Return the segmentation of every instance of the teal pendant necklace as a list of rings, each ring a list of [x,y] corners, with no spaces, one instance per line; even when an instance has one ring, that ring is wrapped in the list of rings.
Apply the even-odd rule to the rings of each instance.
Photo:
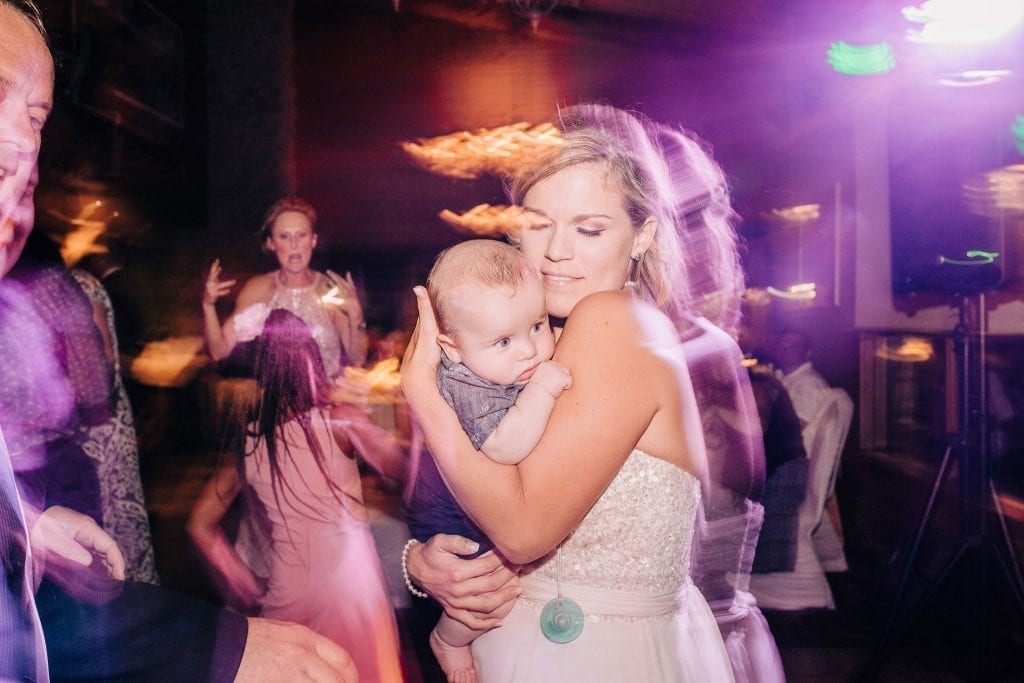
[[[561,595],[560,581],[561,571],[561,546],[556,551],[556,597],[550,601],[543,607],[540,618],[541,631],[546,638],[554,643],[563,644],[573,641],[581,634],[584,626],[584,618],[582,610],[576,602]]]

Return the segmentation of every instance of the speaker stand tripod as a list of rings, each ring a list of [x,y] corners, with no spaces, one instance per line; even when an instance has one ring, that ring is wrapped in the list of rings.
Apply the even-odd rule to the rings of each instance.
[[[1024,582],[994,483],[989,470],[986,419],[986,333],[984,293],[963,297],[960,304],[959,323],[953,333],[959,372],[959,429],[946,448],[899,582],[885,629],[863,678],[873,677],[899,640],[914,623],[958,567],[967,565],[959,576],[966,579],[962,609],[966,633],[974,640],[988,627],[981,612],[986,592],[994,587],[988,581],[988,558],[994,557],[1020,611],[1024,616]],[[959,533],[950,555],[934,578],[922,577],[923,592],[915,604],[906,604],[908,585],[917,568],[923,538],[935,508],[936,501],[950,472],[954,455],[958,466],[958,497]],[[975,672],[983,660],[977,648],[971,645],[971,665]],[[999,533],[994,535],[990,518],[992,510],[999,522]]]

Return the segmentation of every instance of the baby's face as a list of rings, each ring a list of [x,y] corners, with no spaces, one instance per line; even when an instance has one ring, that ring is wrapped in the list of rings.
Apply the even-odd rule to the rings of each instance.
[[[528,273],[515,293],[506,288],[466,287],[457,295],[457,310],[448,318],[455,347],[445,349],[452,360],[463,363],[478,376],[498,384],[526,383],[540,363],[551,359],[554,349],[554,337],[548,321],[543,288],[537,276]]]

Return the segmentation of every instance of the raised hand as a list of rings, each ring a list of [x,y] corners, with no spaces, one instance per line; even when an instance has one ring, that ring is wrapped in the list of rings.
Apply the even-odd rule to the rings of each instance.
[[[350,272],[346,272],[344,277],[331,270],[327,270],[326,273],[332,285],[333,290],[330,297],[324,299],[325,303],[334,304],[348,315],[353,315],[362,319],[362,308],[358,298],[357,290]]]
[[[213,306],[219,298],[229,293],[231,289],[236,283],[236,279],[224,280],[220,280],[221,268],[219,259],[215,259],[211,266],[206,279],[202,300],[204,305]]]

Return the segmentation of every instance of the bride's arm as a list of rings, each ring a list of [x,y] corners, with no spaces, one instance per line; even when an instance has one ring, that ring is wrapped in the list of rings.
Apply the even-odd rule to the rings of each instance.
[[[569,368],[575,383],[557,401],[546,430],[539,444],[524,461],[514,466],[498,465],[473,449],[454,413],[436,390],[437,346],[433,343],[436,327],[428,301],[419,293],[420,323],[403,367],[403,388],[454,496],[506,558],[515,563],[529,562],[549,551],[576,526],[611,481],[660,408],[665,369],[642,343],[642,334],[627,294],[606,292],[592,295],[577,305],[560,338],[555,358]]]

